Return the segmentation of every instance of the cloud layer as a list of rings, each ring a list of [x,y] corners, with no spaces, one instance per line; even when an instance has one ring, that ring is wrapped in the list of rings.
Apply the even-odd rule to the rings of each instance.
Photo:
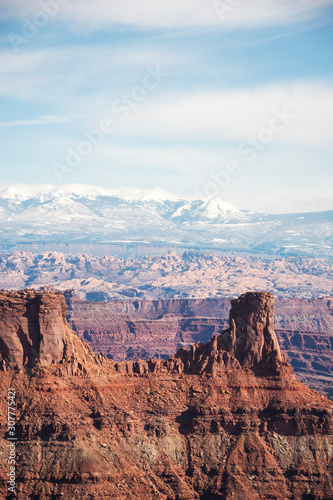
[[[36,16],[40,10],[54,12],[51,16],[74,25],[89,26],[89,29],[100,29],[109,26],[125,26],[136,29],[230,27],[250,28],[297,23],[316,18],[322,10],[333,5],[332,0],[260,0],[173,0],[158,2],[151,0],[108,0],[70,0],[31,0],[27,2],[23,0],[1,0],[0,5],[5,16],[11,17]]]
[[[220,140],[221,143],[233,141],[240,142],[246,140],[249,135],[258,135],[265,128],[269,128],[273,117],[280,114],[282,119],[276,121],[275,141],[281,143],[326,146],[332,145],[333,135],[333,86],[327,83],[293,82],[295,83],[271,85],[255,89],[241,88],[233,90],[218,90],[207,92],[188,93],[181,95],[170,96],[155,103],[149,103],[135,112],[121,130],[120,134],[135,137],[150,137],[172,139]]]
[[[330,198],[329,181],[332,174],[330,153],[333,125],[333,82],[328,44],[331,0],[170,0],[166,2],[145,0],[0,0],[3,21],[0,42],[0,102],[2,113],[0,125],[3,138],[1,182],[57,183],[52,166],[56,162],[64,162],[69,148],[80,149],[78,145],[87,139],[87,131],[98,127],[101,120],[108,117],[115,124],[114,131],[108,135],[82,159],[78,168],[69,172],[64,182],[96,183],[108,187],[130,185],[144,189],[159,186],[177,193],[192,196],[195,190],[201,189],[231,160],[239,160],[243,170],[221,194],[226,200],[249,208],[278,211],[287,206],[306,206],[306,200],[315,199],[313,206],[329,206],[330,201],[317,203],[320,198]],[[152,90],[140,90],[150,70],[159,67],[168,74]],[[17,48],[7,36],[24,36]]]

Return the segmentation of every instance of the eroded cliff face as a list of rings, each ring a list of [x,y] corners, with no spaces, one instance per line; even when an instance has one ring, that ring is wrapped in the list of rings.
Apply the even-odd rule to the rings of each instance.
[[[241,363],[242,367],[251,369],[256,372],[267,374],[274,374],[282,365],[286,365],[286,361],[285,356],[281,353],[274,329],[274,297],[271,293],[259,292],[245,293],[237,299],[231,301],[232,309],[231,307],[229,322],[229,330],[222,333],[222,337],[223,343]]]
[[[331,499],[333,494],[332,470],[333,436],[332,402],[305,386],[293,376],[292,369],[280,352],[272,326],[273,310],[273,296],[261,292],[242,296],[232,304],[230,327],[207,343],[198,343],[189,351],[182,349],[168,359],[120,363],[87,355],[74,373],[65,369],[74,359],[63,359],[30,368],[26,364],[19,372],[8,364],[7,371],[0,372],[1,413],[0,417],[1,435],[5,437],[7,387],[15,387],[17,400],[17,498],[52,499],[64,498],[97,499],[188,500],[201,499],[242,500]],[[7,443],[3,438],[0,444],[0,488],[4,495],[6,489]],[[40,320],[50,312],[49,307],[40,311]],[[48,302],[48,293],[42,299]]]
[[[58,293],[44,293],[31,290],[26,290],[19,292],[0,292],[0,370],[31,368],[37,365],[46,366],[56,363],[62,363],[70,361],[79,362],[84,362],[89,358],[94,359],[93,354],[89,346],[82,343],[69,327],[66,318],[66,304],[63,296]]]
[[[200,342],[206,343],[228,326],[230,300],[221,297],[202,299],[133,300],[104,303],[82,301],[74,297],[74,292],[65,295],[68,306],[67,316],[69,323],[82,340],[86,340],[96,353],[101,352],[116,361],[143,359],[147,361],[152,358],[165,359],[182,347],[189,349],[191,345]],[[333,399],[333,300],[329,298],[325,299],[309,300],[276,298],[275,303],[275,316],[274,320],[276,335],[281,348],[292,365],[298,378],[307,385],[317,390]]]

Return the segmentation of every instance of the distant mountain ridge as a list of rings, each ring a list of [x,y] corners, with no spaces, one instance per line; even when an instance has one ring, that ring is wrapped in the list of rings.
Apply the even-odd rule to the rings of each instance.
[[[94,198],[101,196],[107,196],[121,198],[128,200],[137,200],[141,199],[146,201],[153,200],[163,200],[168,199],[177,200],[178,198],[162,188],[144,189],[130,188],[132,187],[110,189],[82,184],[72,184],[57,186],[46,184],[29,185],[27,184],[16,184],[7,187],[0,192],[0,197],[10,199],[14,199],[26,200],[35,197],[44,193],[70,196]]]
[[[214,198],[204,202],[198,200],[193,202],[189,202],[182,205],[172,214],[171,219],[181,223],[189,223],[193,222],[202,223],[213,223],[217,224],[225,222],[227,220],[244,220],[247,218],[245,214],[229,203],[218,198]]]
[[[229,203],[218,198],[207,200],[185,200],[168,198],[168,193],[162,190],[142,191],[131,189],[122,192],[120,197],[120,190],[111,191],[93,187],[77,185],[56,188],[52,186],[23,186],[18,185],[7,188],[0,192],[0,235],[2,244],[13,245],[17,243],[34,242],[119,243],[180,246],[186,248],[207,248],[245,252],[261,252],[285,255],[302,255],[328,257],[332,256],[333,211],[296,214],[281,214],[273,215],[240,210]]]

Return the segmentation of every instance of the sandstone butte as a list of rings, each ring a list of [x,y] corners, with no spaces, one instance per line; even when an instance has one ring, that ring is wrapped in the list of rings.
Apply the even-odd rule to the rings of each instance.
[[[0,353],[1,399],[0,486],[1,498],[7,498],[8,447],[7,422],[7,389],[14,386],[16,393],[16,499],[71,499],[220,500],[306,500],[333,499],[332,457],[333,453],[333,403],[297,380],[279,347],[273,327],[274,297],[268,292],[249,292],[231,301],[229,328],[207,343],[197,343],[188,350],[182,349],[166,360],[157,360],[114,363],[102,354],[95,356],[89,346],[80,340],[67,324],[65,298],[59,294],[27,290],[0,293]]]
[[[81,300],[75,297],[75,290],[68,290],[64,294],[67,305],[67,320],[70,326],[82,340],[87,341],[95,353],[103,352],[107,357],[116,361],[124,361],[141,359],[148,360],[152,358],[165,359],[182,347],[189,349],[192,344],[208,341],[227,327],[230,307],[230,299],[218,296],[202,299],[130,300],[103,302]],[[309,300],[282,298],[275,298],[275,309],[274,327],[280,346],[294,369],[296,377],[307,385],[333,400],[333,298]]]

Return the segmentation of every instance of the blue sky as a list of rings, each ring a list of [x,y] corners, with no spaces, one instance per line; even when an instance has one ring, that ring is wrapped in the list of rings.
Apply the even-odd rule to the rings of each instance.
[[[240,0],[216,1],[190,0],[162,2],[125,0],[120,3],[113,0],[31,0],[0,0],[2,15],[0,27],[0,98],[1,168],[0,187],[16,183],[39,184],[88,184],[111,188],[129,186],[141,189],[160,187],[178,196],[197,197],[220,197],[242,208],[274,212],[333,209],[332,184],[333,85],[332,78],[332,22],[333,0],[264,0]]]

